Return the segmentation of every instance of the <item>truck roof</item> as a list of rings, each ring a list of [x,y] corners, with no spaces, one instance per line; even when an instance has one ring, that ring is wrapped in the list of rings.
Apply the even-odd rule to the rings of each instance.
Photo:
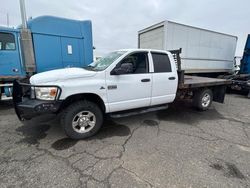
[[[27,24],[29,29],[34,33],[43,34],[55,35],[73,37],[79,38],[83,38],[86,33],[86,32],[84,28],[87,28],[84,26],[91,28],[91,21],[89,20],[74,20],[63,18],[51,16],[40,16],[33,19],[28,20]],[[20,25],[16,27],[18,28],[12,28],[0,26],[0,30],[2,31],[19,32],[21,28],[21,25]]]
[[[232,37],[236,37],[234,38],[238,39],[238,37],[234,35],[224,33],[216,31],[211,30],[198,27],[184,24],[175,22],[173,21],[166,20],[161,22],[160,22],[150,26],[138,31],[139,34],[149,31],[164,25],[164,24],[168,22],[171,23],[178,25],[180,25],[188,27],[197,29],[210,32],[219,34],[226,35]]]
[[[78,20],[74,20],[63,18],[56,17],[52,16],[41,16],[33,19],[30,19],[27,23],[28,27],[32,32],[33,33],[55,35],[73,37],[79,38],[83,38],[85,34],[85,26],[89,26],[91,29],[91,21],[89,20],[83,20],[85,21]]]
[[[149,51],[160,52],[164,53],[168,52],[171,53],[168,51],[163,50],[151,49],[141,49],[135,48],[137,49],[130,48],[132,49],[120,49],[115,51],[121,51],[134,52]]]
[[[0,30],[4,32],[4,31],[9,32],[19,32],[19,30],[18,29],[6,27],[0,26]]]

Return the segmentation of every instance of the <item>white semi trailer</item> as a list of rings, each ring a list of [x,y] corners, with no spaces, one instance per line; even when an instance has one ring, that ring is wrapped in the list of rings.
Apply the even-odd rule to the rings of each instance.
[[[234,68],[234,59],[237,42],[237,37],[232,35],[217,32],[195,27],[177,23],[170,21],[164,21],[146,28],[138,32],[138,47],[143,48],[163,50],[172,50],[182,48],[181,58],[182,66],[182,70],[185,70],[185,73],[195,73],[216,74],[231,73]]]

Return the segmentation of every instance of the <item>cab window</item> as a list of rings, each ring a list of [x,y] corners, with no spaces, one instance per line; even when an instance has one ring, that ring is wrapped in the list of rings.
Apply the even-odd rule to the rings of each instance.
[[[137,52],[139,53],[135,53],[130,55],[126,57],[122,60],[121,64],[126,63],[132,63],[133,67],[133,73],[131,74],[140,74],[147,73],[149,72],[148,59],[148,53],[146,52]]]
[[[15,38],[13,34],[7,33],[1,33],[0,31],[0,49],[1,51],[6,50],[14,50],[16,49]]]
[[[171,65],[168,55],[164,53],[152,52],[152,56],[154,64],[154,71],[155,73],[170,72],[172,71],[171,66]]]

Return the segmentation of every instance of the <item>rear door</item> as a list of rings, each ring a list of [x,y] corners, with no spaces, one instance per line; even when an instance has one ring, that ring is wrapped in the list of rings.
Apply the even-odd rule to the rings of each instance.
[[[167,53],[157,52],[151,52],[153,63],[153,68],[154,70],[152,76],[153,83],[152,84],[152,96],[151,105],[156,105],[160,104],[171,103],[175,99],[177,88],[177,79],[178,81],[176,67],[172,67],[171,64],[170,59]]]
[[[0,32],[0,76],[14,76],[21,75],[22,72],[21,67],[19,50],[17,40],[17,33],[13,32],[8,32],[10,33],[4,32]]]

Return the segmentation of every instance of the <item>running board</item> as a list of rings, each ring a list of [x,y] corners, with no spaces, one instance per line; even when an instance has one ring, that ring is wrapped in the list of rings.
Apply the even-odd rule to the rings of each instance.
[[[8,97],[4,95],[3,94],[0,98],[0,100],[4,101],[7,100],[12,100],[12,97]]]
[[[146,108],[142,108],[130,110],[113,113],[111,113],[108,115],[112,118],[118,118],[132,116],[141,114],[145,114],[145,113],[157,111],[161,110],[165,110],[169,107],[168,106],[166,103],[165,105],[150,107]]]

